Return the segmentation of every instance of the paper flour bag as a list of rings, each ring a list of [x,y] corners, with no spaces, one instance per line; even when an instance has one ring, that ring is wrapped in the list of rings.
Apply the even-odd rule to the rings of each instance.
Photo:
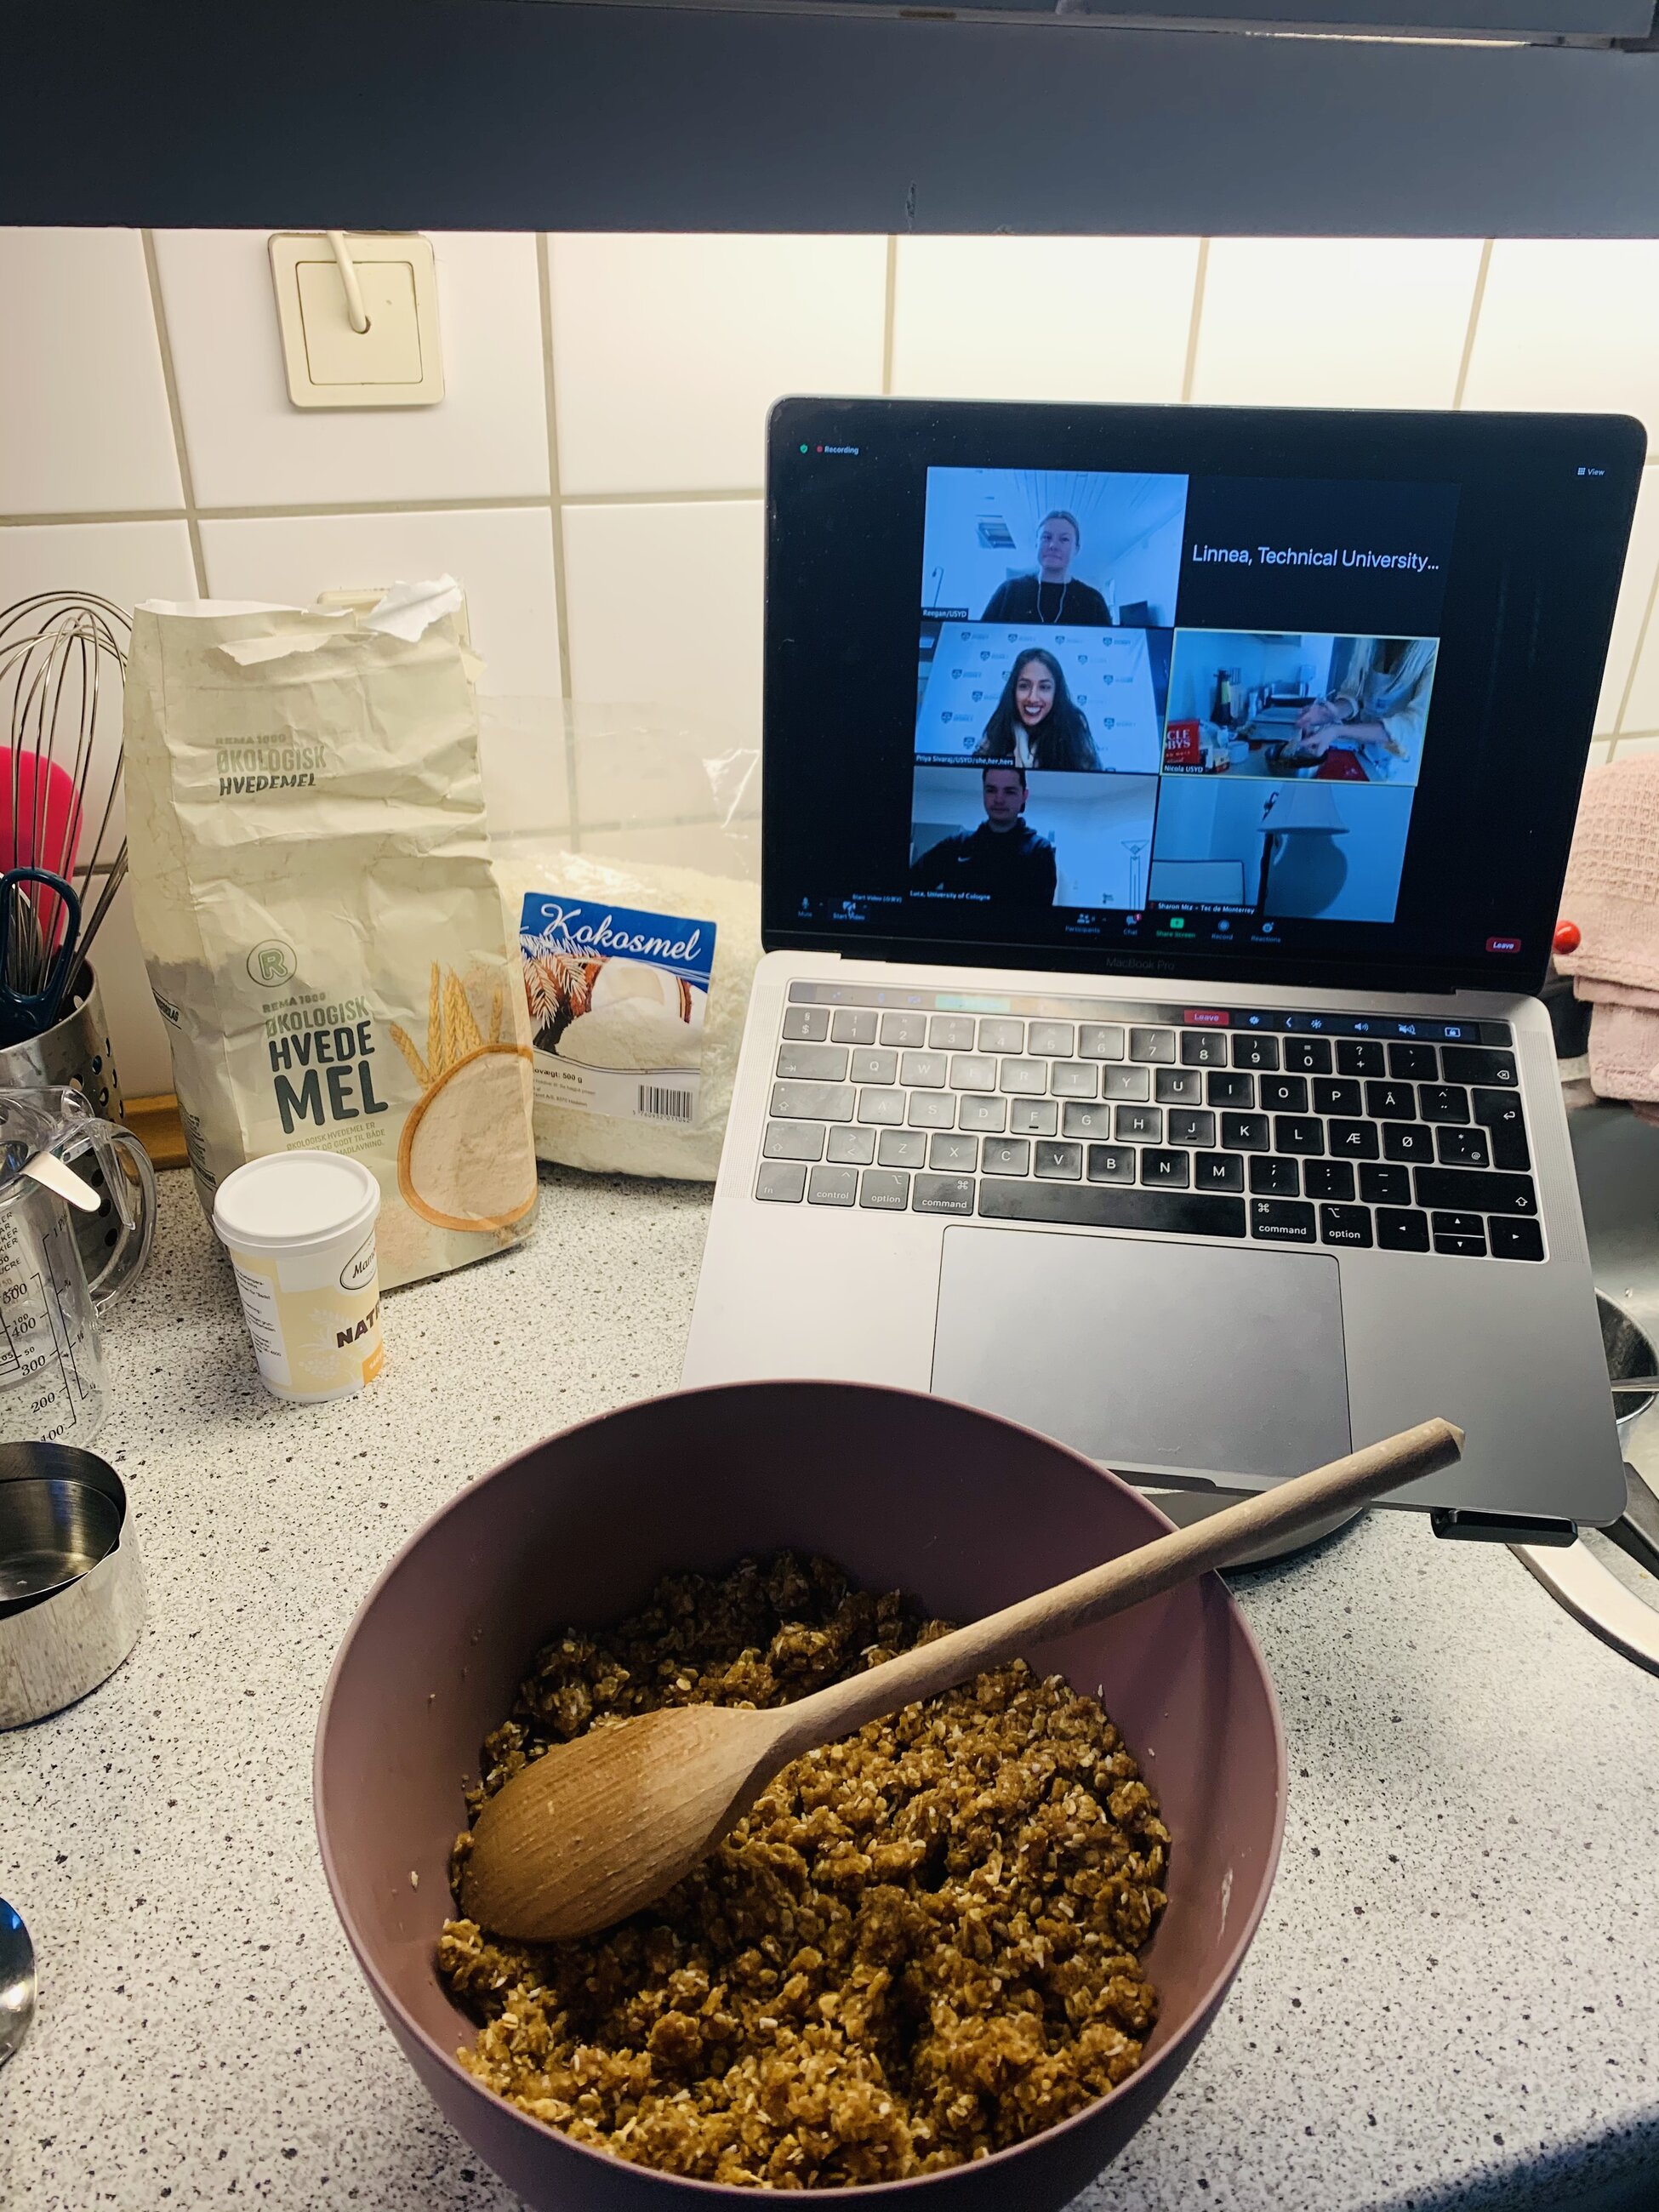
[[[125,698],[125,785],[136,916],[153,992],[169,1030],[174,1082],[199,1196],[210,1216],[218,1181],[250,1158],[297,1147],[328,1148],[362,1159],[382,1186],[378,1239],[380,1281],[387,1288],[484,1257],[529,1233],[538,1198],[531,1121],[532,1060],[517,947],[506,929],[487,837],[469,659],[459,629],[459,588],[447,580],[393,588],[371,611],[301,610],[224,602],[151,603],[136,611]]]

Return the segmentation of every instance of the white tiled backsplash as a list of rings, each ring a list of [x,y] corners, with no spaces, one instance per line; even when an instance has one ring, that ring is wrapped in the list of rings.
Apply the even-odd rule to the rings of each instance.
[[[760,703],[763,428],[770,399],[790,390],[1044,398],[1616,409],[1642,416],[1659,447],[1659,242],[1577,241],[437,235],[446,400],[433,409],[300,412],[287,400],[264,233],[0,230],[0,605],[41,588],[90,588],[118,600],[212,594],[302,600],[325,589],[450,568],[465,582],[487,690],[661,705],[694,732],[755,734]],[[1596,757],[1659,745],[1659,463],[1648,468],[1598,713]],[[103,956],[123,1082],[134,1095],[171,1087],[165,1041],[146,997],[126,899],[109,923]]]

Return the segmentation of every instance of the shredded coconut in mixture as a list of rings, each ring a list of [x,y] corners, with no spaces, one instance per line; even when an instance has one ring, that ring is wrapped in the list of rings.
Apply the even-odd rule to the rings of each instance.
[[[599,1936],[540,1947],[496,1942],[468,1919],[447,1923],[437,1951],[442,1979],[483,2026],[461,2062],[498,2094],[583,2142],[673,2174],[757,2187],[813,2188],[887,2181],[951,2166],[1024,2140],[1103,2096],[1134,2070],[1158,2014],[1158,1997],[1138,1960],[1163,1911],[1169,1837],[1133,1758],[1097,1702],[1015,1662],[793,1763],[708,1858],[657,1905]],[[611,1717],[696,1702],[769,1707],[793,1700],[945,1631],[899,1596],[858,1591],[832,1563],[782,1554],[718,1579],[666,1577],[640,1615],[611,1631],[564,1630],[539,1652],[508,1721],[488,1739],[470,1814],[540,1752]],[[458,1882],[471,1832],[459,1837],[452,1873]]]

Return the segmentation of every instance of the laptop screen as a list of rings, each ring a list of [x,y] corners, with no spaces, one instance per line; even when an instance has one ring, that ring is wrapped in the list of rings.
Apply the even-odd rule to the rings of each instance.
[[[765,938],[884,957],[1307,978],[1534,986],[1540,979],[1588,744],[1644,447],[1640,428],[1622,418],[1334,414],[1294,411],[788,401],[774,411],[769,472],[766,727]]]

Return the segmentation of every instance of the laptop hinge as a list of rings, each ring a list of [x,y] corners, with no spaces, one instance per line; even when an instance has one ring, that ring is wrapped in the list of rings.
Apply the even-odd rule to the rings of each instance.
[[[1431,1522],[1435,1536],[1447,1539],[1547,1547],[1566,1547],[1578,1540],[1578,1526],[1574,1521],[1443,1508],[1431,1510]]]

